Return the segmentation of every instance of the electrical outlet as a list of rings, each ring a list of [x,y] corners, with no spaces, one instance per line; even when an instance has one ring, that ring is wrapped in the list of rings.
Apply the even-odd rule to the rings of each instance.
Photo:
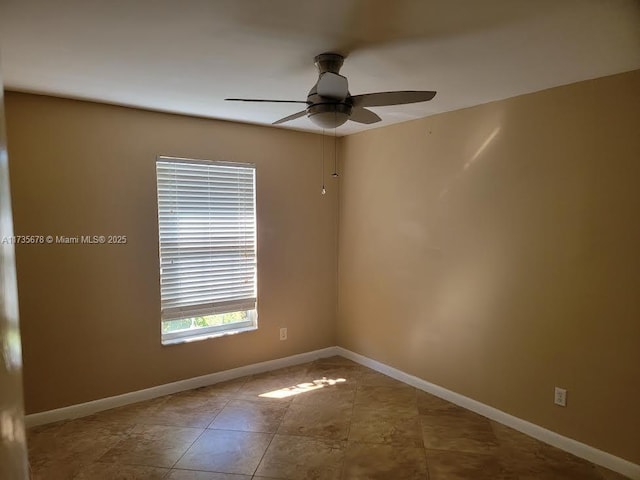
[[[280,329],[280,340],[287,340],[287,328],[285,327],[281,328]]]
[[[555,386],[554,395],[554,403],[559,406],[566,407],[567,397],[567,390],[562,388],[556,387]]]

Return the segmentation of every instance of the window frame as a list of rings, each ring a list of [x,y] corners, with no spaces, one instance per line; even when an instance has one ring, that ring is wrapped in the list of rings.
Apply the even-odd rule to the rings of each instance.
[[[253,170],[253,184],[252,201],[253,226],[254,272],[254,286],[255,300],[253,309],[241,309],[236,312],[246,312],[248,318],[231,323],[204,327],[189,328],[172,332],[163,333],[162,329],[165,322],[215,315],[223,313],[233,313],[237,311],[228,311],[222,307],[203,307],[202,314],[179,318],[163,319],[161,306],[160,332],[162,345],[169,345],[184,343],[257,330],[258,326],[258,281],[257,277],[258,273],[257,218],[257,169],[255,163],[196,159],[162,155],[158,155],[155,162],[156,172],[156,196],[157,202],[156,207],[158,231],[158,255],[160,279],[160,297],[162,306],[162,229],[160,223],[160,185],[158,167],[159,163],[175,163],[179,165],[191,164],[202,165],[209,165],[244,168]]]

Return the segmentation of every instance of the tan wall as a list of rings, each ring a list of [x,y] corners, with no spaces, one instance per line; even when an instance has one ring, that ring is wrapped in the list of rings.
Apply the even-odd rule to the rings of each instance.
[[[325,347],[335,344],[337,193],[330,183],[327,196],[320,196],[320,136],[311,134],[186,117],[48,97],[9,93],[6,100],[16,234],[70,235],[128,235],[128,245],[21,245],[16,249],[24,357],[25,402],[28,414]],[[259,273],[259,331],[175,346],[161,346],[155,157],[160,154],[174,156],[256,163]],[[280,342],[277,329],[287,325],[289,340]]]
[[[345,164],[340,187],[338,344],[497,408],[640,464],[640,127],[640,70],[630,73],[589,81],[349,136],[342,141]],[[568,408],[553,406],[553,386],[568,388]]]

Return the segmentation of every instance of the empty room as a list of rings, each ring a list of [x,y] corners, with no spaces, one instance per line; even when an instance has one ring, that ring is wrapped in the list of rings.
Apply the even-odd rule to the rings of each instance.
[[[0,480],[640,480],[640,3],[636,0],[297,0],[1,0],[0,5],[0,342]]]

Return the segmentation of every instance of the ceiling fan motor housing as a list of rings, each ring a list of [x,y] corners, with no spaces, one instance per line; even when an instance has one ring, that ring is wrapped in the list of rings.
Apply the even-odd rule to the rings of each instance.
[[[327,72],[338,74],[343,64],[344,60],[344,56],[334,53],[322,53],[324,54],[317,55],[314,59],[314,63],[318,70],[320,75]]]
[[[350,117],[352,108],[350,102],[345,101],[349,95],[347,79],[339,73],[344,61],[344,56],[333,53],[323,53],[315,57],[314,61],[319,73],[318,80],[309,93],[307,99],[309,103],[307,110],[307,115],[312,122],[322,128],[330,129],[343,125]]]

